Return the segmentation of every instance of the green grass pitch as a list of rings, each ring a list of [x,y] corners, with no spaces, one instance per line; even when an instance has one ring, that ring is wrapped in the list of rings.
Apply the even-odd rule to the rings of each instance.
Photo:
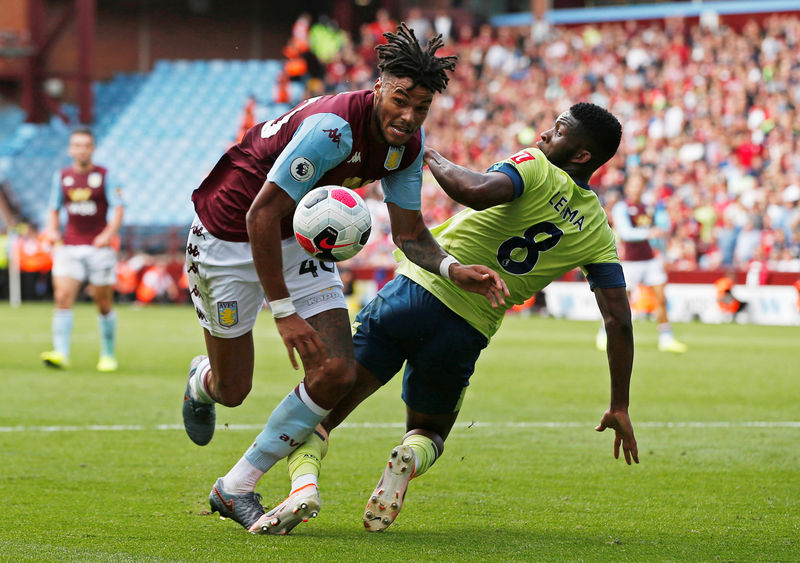
[[[218,431],[210,446],[193,446],[182,430],[180,408],[188,361],[203,350],[201,333],[190,307],[118,308],[118,374],[94,372],[98,351],[96,315],[87,304],[77,307],[71,369],[62,373],[41,367],[38,353],[50,347],[51,304],[27,305],[15,310],[0,304],[0,561],[800,561],[800,328],[686,324],[676,326],[677,335],[691,347],[683,357],[656,352],[656,325],[636,322],[637,345],[631,407],[642,464],[630,467],[612,457],[613,433],[592,431],[608,403],[609,384],[604,354],[593,350],[596,323],[510,317],[479,362],[459,420],[442,457],[428,473],[411,484],[402,515],[384,534],[365,533],[360,514],[390,451],[404,432],[399,376],[357,410],[346,425],[333,433],[321,480],[323,507],[319,517],[285,537],[251,536],[236,524],[208,514],[207,495],[212,485],[245,451],[272,409],[299,379],[267,314],[260,317],[255,333],[257,352],[253,391],[240,408],[218,408]],[[267,506],[280,502],[289,489],[285,463],[281,462],[258,485]]]

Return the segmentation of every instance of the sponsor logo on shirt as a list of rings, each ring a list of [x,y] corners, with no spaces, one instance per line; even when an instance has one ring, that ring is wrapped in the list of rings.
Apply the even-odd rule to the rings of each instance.
[[[312,162],[308,159],[304,157],[297,157],[290,163],[290,173],[293,178],[299,182],[303,182],[313,177],[315,172],[315,168]]]
[[[72,215],[85,216],[94,216],[97,212],[97,206],[96,202],[92,200],[87,201],[71,202],[67,205],[68,213]]]
[[[361,153],[358,151],[353,154],[353,156],[346,162],[349,163],[360,163],[361,161]]]
[[[90,199],[91,195],[91,189],[87,188],[75,188],[67,191],[68,199],[73,202],[77,202],[86,201]]]

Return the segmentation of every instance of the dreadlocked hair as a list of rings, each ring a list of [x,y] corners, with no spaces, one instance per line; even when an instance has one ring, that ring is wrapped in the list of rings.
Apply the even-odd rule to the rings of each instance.
[[[412,88],[419,85],[431,91],[441,93],[446,87],[449,81],[449,77],[445,71],[454,71],[458,56],[435,57],[435,51],[444,45],[441,33],[430,40],[424,49],[419,44],[412,29],[408,28],[405,23],[401,21],[396,33],[387,32],[383,34],[389,43],[376,46],[379,61],[378,69],[381,74],[386,73],[401,78],[411,78],[413,82]]]

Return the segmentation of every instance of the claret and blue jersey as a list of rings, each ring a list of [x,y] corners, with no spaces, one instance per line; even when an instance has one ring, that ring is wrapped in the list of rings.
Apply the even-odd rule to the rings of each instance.
[[[615,245],[615,238],[603,209],[595,193],[586,186],[580,186],[565,172],[548,161],[540,149],[528,148],[492,166],[489,170],[509,175],[515,187],[515,197],[512,201],[480,211],[465,209],[431,231],[442,247],[464,264],[484,264],[496,270],[507,284],[511,295],[506,301],[508,307],[523,302],[574,268],[581,266],[593,288],[625,287],[625,283]],[[451,281],[426,271],[405,259],[398,268],[398,273],[409,277],[427,289],[486,336],[491,337],[499,327],[505,311],[501,308],[493,309],[485,297],[458,289]]]
[[[256,125],[247,132],[242,140],[227,151],[192,196],[196,211],[204,226],[217,238],[234,242],[247,241],[246,214],[253,200],[266,180],[275,182],[297,202],[315,186],[334,185],[356,188],[381,179],[385,200],[405,209],[420,210],[424,133],[421,128],[404,146],[396,147],[374,140],[369,133],[373,113],[374,93],[369,89],[307,99],[281,117]]]
[[[102,166],[92,165],[87,171],[78,171],[71,165],[54,173],[52,180],[48,208],[57,211],[63,206],[67,212],[67,220],[63,240],[66,245],[90,245],[98,234],[107,226],[107,210],[123,205],[120,182]]]

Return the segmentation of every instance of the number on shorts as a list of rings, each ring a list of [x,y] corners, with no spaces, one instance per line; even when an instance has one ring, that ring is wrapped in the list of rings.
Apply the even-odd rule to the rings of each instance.
[[[310,273],[315,278],[319,277],[318,268],[328,272],[333,272],[334,270],[333,264],[324,261],[310,260],[303,260],[300,265],[299,274],[301,275]]]

